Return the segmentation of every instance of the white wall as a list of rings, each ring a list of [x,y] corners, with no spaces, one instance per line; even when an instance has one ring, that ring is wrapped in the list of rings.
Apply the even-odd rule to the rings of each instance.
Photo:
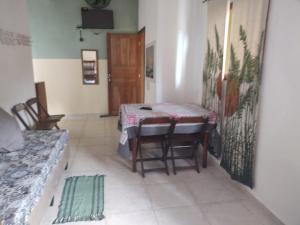
[[[160,41],[158,46],[159,50],[159,61],[158,65],[160,73],[160,77],[161,81],[158,85],[158,101],[168,101],[181,103],[184,102],[188,102],[201,103],[202,89],[202,70],[204,49],[204,45],[206,37],[203,31],[207,28],[201,25],[206,24],[206,16],[204,7],[207,5],[202,3],[202,1],[194,0],[187,1],[182,0],[170,0],[166,1],[161,1],[159,7],[158,37]]]
[[[155,80],[146,78],[146,102],[190,102],[201,103],[202,87],[202,71],[204,48],[206,37],[206,15],[205,4],[197,0],[184,1],[186,0],[173,0],[155,1],[139,0],[139,28],[146,27],[146,44],[156,41],[156,76]]]
[[[188,15],[190,15],[190,19],[188,21],[187,26],[189,26],[189,50],[187,54],[187,61],[186,74],[187,78],[185,90],[185,101],[190,102],[201,104],[202,100],[202,85],[203,83],[202,74],[204,62],[206,45],[207,41],[207,4],[203,4],[202,1],[191,1],[190,6],[190,10]]]
[[[300,79],[299,66],[300,44],[299,45],[300,35],[299,23],[300,19],[300,0],[272,0],[270,14],[266,45],[263,76],[263,83],[261,93],[261,108],[257,154],[255,195],[287,225],[300,225],[300,217],[300,148],[300,118],[299,89]]]
[[[139,0],[139,30],[145,27],[146,29],[145,42],[147,46],[151,43],[155,42],[157,48],[157,34],[158,12],[158,0]],[[150,79],[146,77],[145,80],[145,102],[148,103],[152,103],[156,102],[156,80]],[[156,56],[157,58],[157,52],[155,52]],[[157,63],[157,59],[156,57],[156,61]]]
[[[14,104],[26,101],[28,99],[35,96],[32,67],[31,46],[10,45],[2,44],[0,40],[0,107],[2,107],[9,112]],[[0,29],[7,31],[30,35],[28,18],[26,0],[0,0]]]
[[[33,62],[36,82],[44,81],[46,86],[47,101],[50,114],[57,114],[61,113],[70,114],[88,114],[93,113],[108,114],[108,99],[107,74],[107,60],[99,60],[99,85],[82,85],[82,76],[81,59],[33,59]]]

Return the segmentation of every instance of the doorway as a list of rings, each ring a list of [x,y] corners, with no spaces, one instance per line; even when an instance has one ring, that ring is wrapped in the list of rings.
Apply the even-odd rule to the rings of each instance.
[[[118,115],[120,105],[125,104],[144,103],[144,90],[145,52],[145,27],[142,30],[134,34],[118,34],[108,33],[107,37],[108,55],[108,91],[109,113],[112,117]]]

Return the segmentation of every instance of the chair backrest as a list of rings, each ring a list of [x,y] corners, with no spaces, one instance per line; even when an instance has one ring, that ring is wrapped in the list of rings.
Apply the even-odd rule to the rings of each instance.
[[[176,122],[177,124],[184,123],[194,123],[203,124],[208,122],[208,119],[206,119],[202,117],[182,117],[177,119],[176,118]]]
[[[168,135],[172,133],[173,133],[175,126],[175,121],[172,119],[168,117],[158,117],[154,118],[148,118],[142,119],[139,123],[139,125],[137,133],[137,137],[145,136],[162,135]],[[154,127],[149,126],[150,125],[158,125]]]
[[[28,107],[34,114],[38,119],[39,117],[40,119],[38,111],[39,112],[40,112],[48,117],[49,117],[48,111],[44,109],[44,108],[39,102],[37,98],[32,98],[28,100],[27,99],[26,104]],[[34,105],[36,105],[36,109],[35,110]]]
[[[28,115],[31,120],[35,123],[37,122],[36,118],[35,118],[24,103],[21,103],[14,106],[13,105],[12,111],[13,113],[20,121],[27,130],[31,130],[32,128],[32,127],[29,123],[26,122],[24,117],[20,114],[22,114],[27,116]]]
[[[208,122],[208,119],[201,117],[183,117],[175,119],[176,121],[176,125],[174,130],[174,134],[194,134],[201,133],[205,127],[205,126]]]
[[[38,113],[37,108],[38,110],[38,105],[37,98],[32,98],[28,100],[27,99],[26,104],[27,106],[36,117],[38,118]],[[33,107],[36,105],[36,108]]]

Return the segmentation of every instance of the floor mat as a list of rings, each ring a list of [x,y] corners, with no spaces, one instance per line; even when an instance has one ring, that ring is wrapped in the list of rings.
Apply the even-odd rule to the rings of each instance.
[[[66,179],[57,217],[53,223],[54,224],[83,221],[91,221],[100,220],[104,218],[103,214],[104,208],[104,175],[98,175],[96,176],[85,176],[71,177]]]

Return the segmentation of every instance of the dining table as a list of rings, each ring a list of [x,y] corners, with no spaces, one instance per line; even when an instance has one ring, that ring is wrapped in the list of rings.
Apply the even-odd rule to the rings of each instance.
[[[192,117],[202,117],[208,121],[204,127],[202,145],[203,152],[202,153],[202,167],[205,168],[207,167],[208,150],[209,143],[209,137],[210,133],[215,125],[216,127],[217,119],[216,113],[211,111],[204,108],[200,105],[196,104],[185,104],[163,103],[158,103],[154,104],[124,104],[120,106],[119,121],[119,129],[121,132],[120,141],[118,150],[119,154],[128,159],[132,160],[132,171],[136,173],[137,167],[137,142],[136,131],[140,121],[146,118],[167,117],[173,118]],[[181,124],[181,132],[191,133],[193,128],[190,124]],[[155,125],[152,125],[152,129],[155,130],[159,129],[159,127],[155,127]]]

